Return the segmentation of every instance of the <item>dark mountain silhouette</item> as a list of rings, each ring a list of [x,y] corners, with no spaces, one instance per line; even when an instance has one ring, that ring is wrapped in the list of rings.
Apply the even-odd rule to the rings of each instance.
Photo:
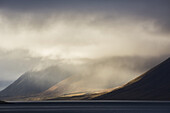
[[[6,103],[5,102],[0,100],[0,104],[2,103]]]
[[[170,58],[160,64],[150,70],[142,75],[133,80],[129,82],[123,86],[113,90],[112,91],[99,96],[93,98],[93,99],[110,100],[108,99],[126,100],[170,100]]]
[[[57,66],[53,66],[48,68],[47,68],[43,70],[37,71],[33,71],[27,72],[20,77],[14,82],[6,88],[0,92],[0,98],[18,97],[19,96],[31,96],[29,95],[40,93],[46,90],[69,76],[70,76],[71,73],[66,71],[64,71]]]

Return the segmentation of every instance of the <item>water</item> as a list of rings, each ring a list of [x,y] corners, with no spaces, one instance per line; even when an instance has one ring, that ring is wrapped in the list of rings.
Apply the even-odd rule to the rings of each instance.
[[[5,113],[12,113],[10,112],[17,113],[61,113],[170,113],[170,102],[168,101],[49,101],[46,101],[42,102],[11,102],[8,104],[0,104],[0,112]]]

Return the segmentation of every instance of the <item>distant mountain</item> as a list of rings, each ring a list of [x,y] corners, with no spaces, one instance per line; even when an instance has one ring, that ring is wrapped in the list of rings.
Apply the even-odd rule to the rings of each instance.
[[[52,66],[43,70],[37,71],[30,71],[25,73],[14,82],[6,88],[0,92],[0,98],[16,97],[23,96],[29,96],[35,94],[40,93],[46,90],[51,87],[57,83],[70,76],[71,74],[71,73],[67,71],[63,71],[63,69],[61,69],[57,66]]]
[[[125,83],[126,83],[133,78],[133,74],[132,76],[130,76],[131,70],[135,70],[136,72],[136,65],[141,68],[144,69],[144,67],[149,67],[146,64],[151,61],[148,61],[151,59],[133,58],[120,58],[114,57],[116,58],[108,58],[100,59],[93,61],[94,60],[91,60],[87,63],[89,64],[81,65],[77,67],[80,72],[77,74],[73,76],[71,76],[65,79],[51,87],[50,88],[39,95],[35,98],[47,99],[52,98],[57,98],[58,96],[65,95],[83,94],[87,94],[98,91],[114,87],[116,87]],[[125,76],[126,77],[125,79],[121,76]],[[119,76],[116,75],[120,74],[119,75]],[[121,73],[120,71],[121,69]]]
[[[120,84],[115,83],[121,79],[110,75],[118,75],[118,74],[127,75],[128,66],[129,62],[132,63],[130,67],[133,69],[139,64],[143,65],[147,62],[141,63],[142,62],[135,64],[129,61],[125,60],[125,63],[120,64],[120,63],[110,60],[104,60],[95,62],[91,62],[87,65],[80,65],[65,67],[62,68],[57,66],[53,66],[39,71],[30,71],[25,73],[18,79],[4,90],[0,92],[0,98],[1,100],[5,98],[9,100],[31,100],[66,99],[98,99],[117,99],[136,100],[134,99],[143,100],[165,100],[169,99],[170,91],[170,59],[168,59],[159,65],[144,74],[129,82],[121,87],[113,88],[121,85]],[[76,68],[77,72],[73,72]],[[127,79],[131,79],[130,75]],[[123,71],[123,74],[120,72],[118,71]],[[115,69],[117,71],[115,74]]]
[[[93,99],[102,100],[140,100],[170,100],[170,58],[160,64],[150,70],[142,75],[124,85],[125,86],[120,87],[109,92],[93,98]]]
[[[6,103],[5,102],[0,100],[0,104],[2,103]]]
[[[47,98],[57,97],[62,95],[65,94],[69,93],[73,91],[80,91],[76,88],[78,87],[79,89],[79,86],[74,85],[76,82],[81,80],[81,78],[79,77],[78,77],[73,76],[69,77],[54,85],[39,95],[41,97],[44,99]],[[83,88],[82,89],[83,91]]]
[[[90,80],[88,80],[91,78],[87,79],[86,76],[77,76],[73,75],[75,76],[71,76],[67,78],[56,84],[47,90],[40,94],[40,97],[44,97],[42,98],[45,99],[54,98],[59,96],[64,95],[75,93],[89,93],[94,92],[102,89],[97,89],[97,87],[89,87],[88,82],[89,81],[89,84],[91,84]],[[87,81],[84,81],[85,80]]]

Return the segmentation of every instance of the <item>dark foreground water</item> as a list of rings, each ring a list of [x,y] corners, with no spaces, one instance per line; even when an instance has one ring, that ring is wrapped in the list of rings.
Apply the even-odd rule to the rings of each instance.
[[[170,113],[170,102],[150,101],[59,101],[55,102],[11,102],[8,104],[0,104],[0,112],[5,113],[48,113]]]

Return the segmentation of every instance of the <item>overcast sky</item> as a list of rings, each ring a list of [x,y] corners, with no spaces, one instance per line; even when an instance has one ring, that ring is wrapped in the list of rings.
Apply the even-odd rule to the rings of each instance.
[[[169,57],[170,43],[170,0],[0,0],[0,81],[14,80],[23,73],[41,64],[50,65],[58,62],[59,61],[77,61],[77,59],[96,59],[112,57],[133,57],[138,56],[145,59],[148,58],[157,58],[159,62],[165,58]]]

